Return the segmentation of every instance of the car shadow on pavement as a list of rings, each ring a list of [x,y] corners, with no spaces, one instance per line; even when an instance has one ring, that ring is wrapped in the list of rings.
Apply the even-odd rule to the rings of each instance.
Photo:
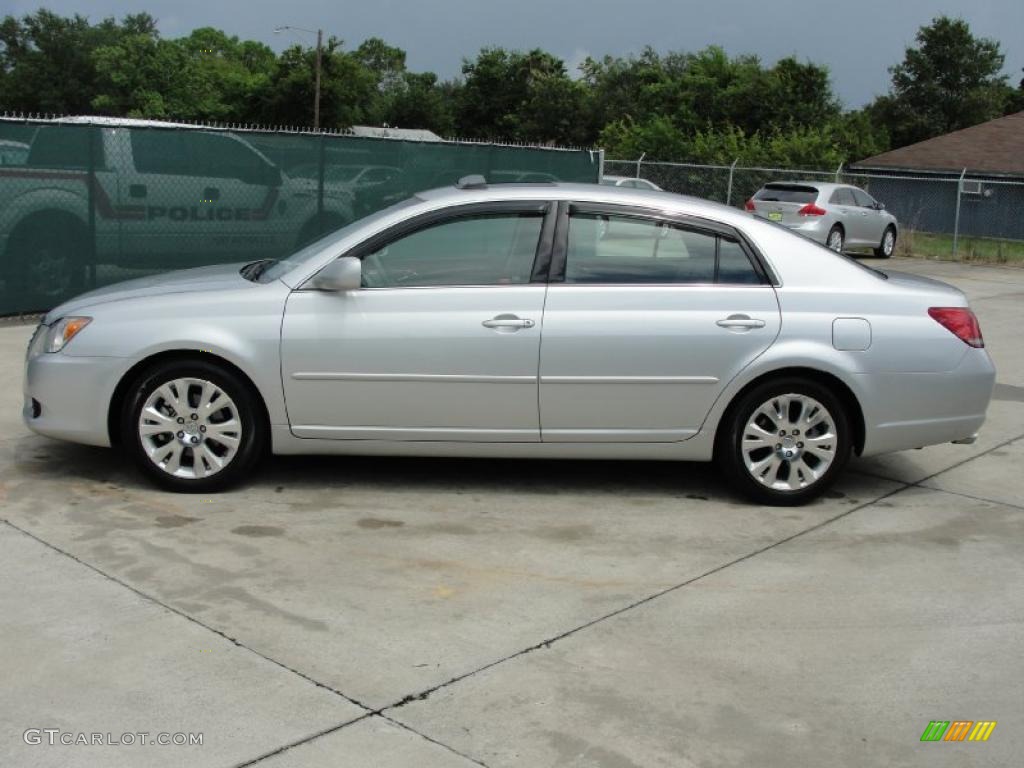
[[[579,460],[433,458],[360,456],[268,456],[250,479],[222,494],[271,495],[280,500],[279,494],[336,491],[475,494],[506,493],[543,496],[580,495],[610,496],[627,495],[652,498],[713,500],[733,504],[748,503],[730,488],[712,464],[702,462]],[[90,483],[137,492],[153,488],[121,451],[64,443],[28,435],[14,441],[14,465],[6,467],[7,482],[14,485],[26,480],[58,485],[63,482]],[[846,485],[870,482],[848,472],[840,482]]]

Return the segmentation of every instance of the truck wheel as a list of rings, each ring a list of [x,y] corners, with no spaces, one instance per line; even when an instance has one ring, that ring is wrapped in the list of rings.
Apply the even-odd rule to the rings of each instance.
[[[11,263],[8,274],[8,284],[12,295],[25,310],[48,310],[81,292],[85,284],[85,267],[82,251],[87,241],[84,228],[75,220],[63,217],[52,219],[37,219],[18,228],[12,236],[10,244]]]

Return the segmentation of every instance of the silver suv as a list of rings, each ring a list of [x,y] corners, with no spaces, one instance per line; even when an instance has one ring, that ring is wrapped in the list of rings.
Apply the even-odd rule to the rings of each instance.
[[[827,246],[833,250],[841,252],[847,249],[872,249],[877,257],[888,258],[893,254],[898,234],[898,224],[895,216],[885,210],[885,206],[857,187],[831,183],[785,181],[765,184],[746,204],[744,208],[756,216],[776,222]]]

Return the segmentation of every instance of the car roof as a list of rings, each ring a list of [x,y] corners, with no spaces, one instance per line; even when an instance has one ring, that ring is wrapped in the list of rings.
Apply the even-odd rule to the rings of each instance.
[[[831,182],[827,182],[810,180],[775,180],[765,183],[762,187],[762,189],[771,187],[776,185],[795,186],[805,186],[815,188],[822,192],[828,192],[843,188],[853,188],[860,189],[855,185]]]
[[[724,222],[740,224],[749,221],[749,215],[742,210],[704,199],[651,189],[640,189],[603,185],[594,183],[546,182],[542,183],[514,183],[490,184],[464,189],[452,186],[433,189],[417,193],[416,197],[440,207],[462,203],[526,200],[568,200],[629,205],[700,217],[712,217]]]

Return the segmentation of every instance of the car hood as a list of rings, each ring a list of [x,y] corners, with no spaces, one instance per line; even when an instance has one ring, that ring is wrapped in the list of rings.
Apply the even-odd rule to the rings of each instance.
[[[239,273],[244,263],[209,266],[158,274],[117,283],[82,294],[52,309],[44,319],[44,323],[49,324],[62,317],[77,313],[91,306],[118,301],[187,292],[229,290],[255,284],[245,280]]]

